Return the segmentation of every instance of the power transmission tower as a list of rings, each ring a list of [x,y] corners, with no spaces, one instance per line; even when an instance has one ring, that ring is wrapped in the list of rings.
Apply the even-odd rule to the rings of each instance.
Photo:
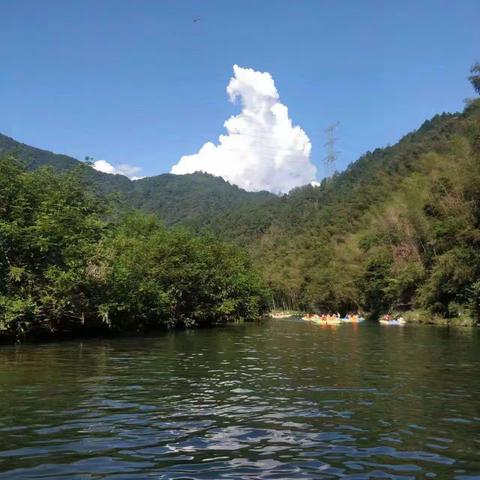
[[[325,167],[325,171],[326,177],[332,176],[336,171],[336,163],[338,159],[339,153],[335,148],[338,139],[335,135],[335,131],[340,123],[336,122],[324,130],[327,139],[324,145],[326,151],[326,155],[323,160],[323,163]]]

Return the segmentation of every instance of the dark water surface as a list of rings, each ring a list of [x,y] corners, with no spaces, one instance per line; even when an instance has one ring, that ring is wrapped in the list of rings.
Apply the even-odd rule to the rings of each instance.
[[[408,326],[404,328],[373,325],[343,325],[339,327],[322,327],[297,320],[279,320],[263,323],[169,334],[155,338],[90,341],[0,348],[0,479],[204,479],[225,478],[480,479],[480,334],[479,330]]]

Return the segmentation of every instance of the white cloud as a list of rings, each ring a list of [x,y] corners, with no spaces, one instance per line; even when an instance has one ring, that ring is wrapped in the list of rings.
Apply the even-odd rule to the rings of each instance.
[[[98,160],[97,162],[96,160],[92,166],[95,170],[105,173],[113,174],[117,173],[114,166],[110,164],[104,160]]]
[[[118,174],[126,176],[133,180],[137,180],[144,177],[141,177],[135,175],[141,171],[141,167],[134,166],[127,164],[120,164],[116,166],[113,165],[104,160],[99,160],[94,162],[92,166],[95,170],[105,173],[112,174]]]
[[[227,87],[227,92],[232,103],[239,97],[242,107],[241,113],[228,119],[224,124],[228,134],[219,136],[218,145],[208,141],[196,154],[183,156],[177,164],[172,167],[171,173],[183,174],[201,171],[216,175],[249,191],[267,190],[277,193],[287,192],[294,187],[308,184],[316,179],[316,167],[310,162],[311,144],[305,132],[298,126],[294,126],[288,115],[288,108],[280,102],[278,93],[271,75],[267,72],[259,72],[249,68],[244,68],[234,65],[234,74]]]

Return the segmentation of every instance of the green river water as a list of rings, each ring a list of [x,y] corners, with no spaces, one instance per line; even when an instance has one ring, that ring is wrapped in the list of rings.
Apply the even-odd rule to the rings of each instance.
[[[393,327],[370,324],[323,327],[294,319],[170,333],[158,337],[84,341],[0,347],[0,479],[213,479],[218,478],[421,479],[480,479],[480,333],[478,329],[451,329],[428,326]]]

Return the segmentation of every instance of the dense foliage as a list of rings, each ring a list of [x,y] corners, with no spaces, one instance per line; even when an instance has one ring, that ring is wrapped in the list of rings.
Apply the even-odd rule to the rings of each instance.
[[[68,332],[92,329],[137,330],[178,325],[196,325],[257,317],[265,307],[265,291],[259,278],[252,269],[248,255],[239,248],[204,236],[195,236],[185,231],[167,229],[157,218],[131,212],[121,222],[107,223],[108,213],[105,202],[90,192],[82,179],[88,167],[80,167],[65,173],[57,173],[50,167],[28,172],[13,158],[6,156],[0,159],[0,333],[17,337],[29,333]]]

